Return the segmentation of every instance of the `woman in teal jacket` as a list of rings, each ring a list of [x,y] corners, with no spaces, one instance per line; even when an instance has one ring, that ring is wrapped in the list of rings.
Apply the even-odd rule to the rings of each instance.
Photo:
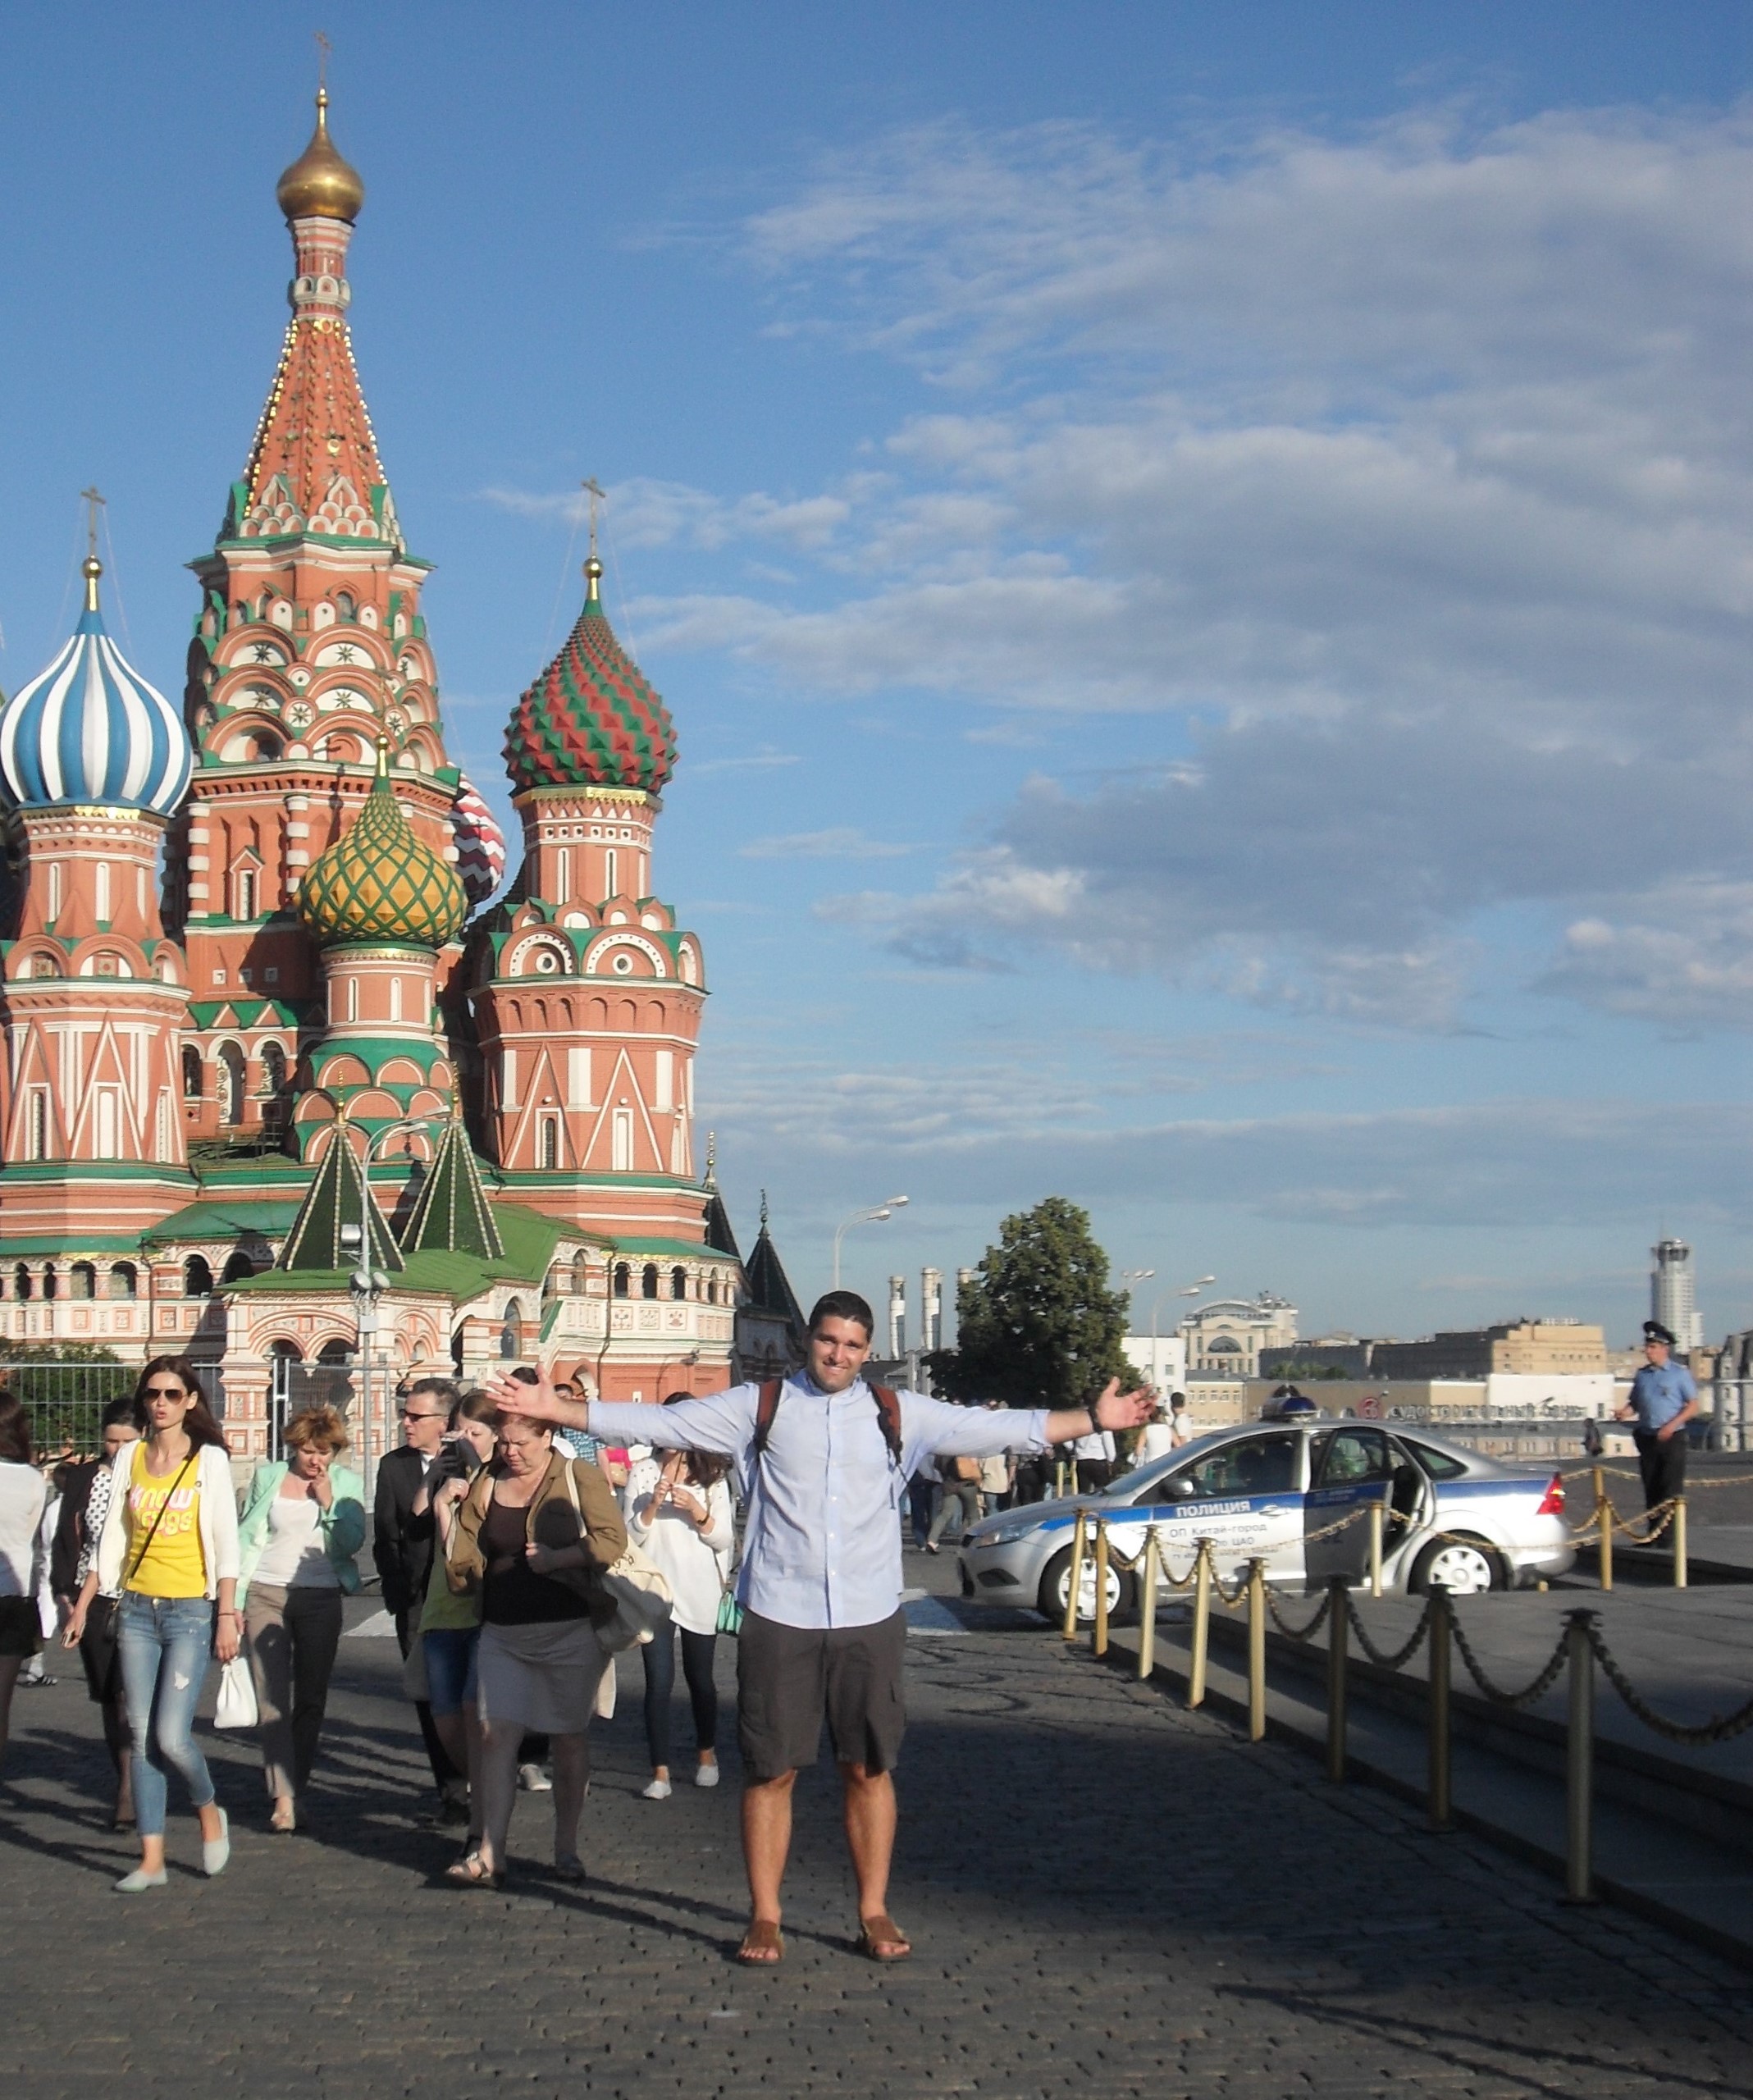
[[[359,1476],[333,1462],[349,1445],[344,1420],[334,1408],[319,1405],[291,1419],[283,1432],[288,1459],[257,1468],[239,1527],[240,1573],[238,1586],[257,1697],[266,1787],[273,1804],[270,1827],[279,1833],[293,1831],[313,1764],[342,1623],[342,1597],[360,1587],[355,1559],[367,1537],[363,1486]]]

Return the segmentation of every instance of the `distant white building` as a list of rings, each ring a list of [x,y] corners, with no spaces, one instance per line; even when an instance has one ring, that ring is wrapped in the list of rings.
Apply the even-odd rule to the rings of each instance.
[[[1126,1335],[1121,1344],[1129,1363],[1144,1381],[1166,1397],[1171,1391],[1185,1389],[1186,1383],[1186,1345],[1179,1333],[1166,1335]]]
[[[1207,1375],[1248,1378],[1256,1375],[1261,1349],[1290,1345],[1298,1339],[1298,1309],[1271,1293],[1262,1293],[1253,1300],[1219,1299],[1195,1308],[1180,1322],[1179,1332],[1186,1350],[1186,1376]]]
[[[1697,1308],[1692,1249],[1685,1241],[1666,1236],[1652,1249],[1651,1317],[1668,1327],[1675,1336],[1677,1350],[1684,1354],[1702,1347],[1704,1340],[1702,1320]]]

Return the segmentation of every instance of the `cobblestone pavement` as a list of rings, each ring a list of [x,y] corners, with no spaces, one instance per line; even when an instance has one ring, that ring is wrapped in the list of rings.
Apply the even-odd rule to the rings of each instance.
[[[215,1768],[237,1828],[231,1869],[212,1884],[189,1871],[195,1834],[185,1812],[172,1820],[172,1887],[133,1901],[109,1892],[131,1848],[102,1824],[103,1759],[76,1669],[52,1689],[20,1693],[0,1819],[6,1948],[0,2090],[13,2100],[64,2095],[442,2096],[977,2094],[983,2100],[1077,2095],[1286,2097],[1752,2094],[1753,2004],[1741,1974],[1612,1910],[1567,1910],[1550,1885],[1463,1837],[1434,1838],[1377,1794],[1328,1789],[1300,1755],[1237,1737],[1013,1623],[1013,1631],[914,1640],[895,1911],[917,1941],[911,1964],[881,1970],[850,1951],[854,1905],[825,1766],[801,1787],[784,1967],[751,1974],[728,1960],[744,1915],[733,1786],[644,1803],[635,1664],[623,1664],[622,1714],[602,1733],[582,1844],[593,1879],[579,1892],[542,1880],[547,1801],[523,1796],[513,1836],[523,1869],[514,1893],[460,1894],[435,1880],[452,1848],[413,1821],[421,1767],[390,1641],[345,1641],[310,1835],[272,1838],[250,1746],[218,1738]]]

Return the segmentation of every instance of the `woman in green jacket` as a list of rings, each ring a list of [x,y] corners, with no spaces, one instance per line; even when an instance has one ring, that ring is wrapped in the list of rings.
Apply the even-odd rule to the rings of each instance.
[[[342,1418],[332,1407],[317,1406],[291,1419],[283,1432],[288,1459],[257,1468],[240,1523],[240,1578],[238,1584],[257,1698],[267,1791],[273,1801],[271,1828],[280,1833],[293,1831],[313,1768],[342,1623],[342,1598],[360,1586],[355,1559],[367,1537],[363,1486],[359,1476],[333,1462],[349,1442]]]

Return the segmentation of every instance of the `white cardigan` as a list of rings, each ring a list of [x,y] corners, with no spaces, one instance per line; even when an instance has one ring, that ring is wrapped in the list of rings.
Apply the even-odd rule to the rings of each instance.
[[[629,1537],[668,1577],[673,1591],[673,1615],[675,1624],[696,1634],[713,1634],[734,1546],[733,1511],[728,1485],[722,1480],[704,1493],[709,1518],[704,1532],[674,1507],[654,1508],[653,1502],[661,1470],[656,1462],[644,1461],[632,1469],[628,1486],[627,1523]]]
[[[229,1459],[221,1446],[201,1445],[194,1474],[200,1496],[199,1522],[209,1600],[216,1597],[218,1581],[240,1574],[236,1500]],[[118,1454],[116,1463],[127,1463],[130,1472],[114,1485],[99,1545],[97,1562],[99,1590],[107,1595],[119,1594],[133,1549],[131,1513],[127,1491],[137,1446]]]

